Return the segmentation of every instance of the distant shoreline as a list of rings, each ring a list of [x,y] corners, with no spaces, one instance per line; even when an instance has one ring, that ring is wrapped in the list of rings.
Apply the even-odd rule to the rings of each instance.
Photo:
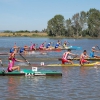
[[[41,38],[39,37],[44,38],[42,37],[55,38],[55,39],[59,38],[57,39],[61,38],[74,39],[100,39],[100,37],[88,37],[90,36],[82,37],[77,37],[79,38],[75,37],[67,37],[63,36],[51,37],[47,35],[49,34],[45,33],[6,33],[0,32],[0,37],[34,37],[39,38],[37,37]]]
[[[1,32],[0,35],[0,37],[48,37],[48,34],[46,33],[5,33]]]

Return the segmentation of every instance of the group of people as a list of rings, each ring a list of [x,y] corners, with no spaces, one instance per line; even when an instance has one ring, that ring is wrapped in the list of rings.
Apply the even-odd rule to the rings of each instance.
[[[69,44],[69,42],[65,41],[63,45],[61,45],[61,42],[58,40],[56,44],[54,47],[52,45],[53,42],[49,42],[49,43],[47,43],[47,45],[46,45],[46,41],[39,46],[39,50],[52,50],[52,49],[61,49],[62,47],[67,47],[67,44]],[[36,48],[35,49],[32,47],[32,50],[36,50]],[[46,46],[45,46],[46,45]]]
[[[99,53],[100,51],[98,51],[97,52],[96,47],[92,47],[91,52],[90,50],[90,55],[88,55],[86,50],[84,50],[82,54],[81,54],[79,58],[80,58],[80,64],[83,65],[85,64],[83,63],[89,63],[91,62],[85,59],[88,58],[100,58],[100,56],[95,55],[95,52]],[[63,54],[62,59],[62,64],[68,63],[73,64],[73,63],[72,59],[69,58],[69,54],[70,55],[77,57],[78,55],[71,53],[71,50],[69,48],[68,51]]]
[[[15,58],[16,53],[18,53],[20,51],[20,55],[23,51],[25,54],[28,49],[29,51],[29,47],[28,46],[24,46],[22,49],[21,47],[19,51],[19,47],[17,45],[16,47],[16,43],[13,47],[13,48],[10,49],[10,54],[8,60],[9,62],[7,70],[8,72],[12,72],[12,71],[16,70],[20,71],[20,67],[18,66],[13,65],[15,64],[15,61],[22,62],[27,62],[27,60],[19,60]],[[87,60],[86,59],[86,58],[90,58],[88,57],[95,58],[100,58],[100,56],[95,55],[95,52],[99,52],[100,52],[100,51],[97,51],[96,48],[97,47],[92,47],[90,54],[91,55],[88,55],[86,50],[84,50],[82,54],[80,56],[80,64],[83,65],[85,63],[91,63]],[[73,54],[71,51],[71,49],[68,49],[62,56],[62,64],[68,63],[73,64],[73,63],[72,59],[68,58],[70,57],[70,55],[77,57],[79,57],[79,55]],[[30,50],[34,50],[32,49],[36,50],[35,45],[34,43],[32,46],[31,44]],[[60,42],[59,39],[55,47],[56,48],[58,48],[60,46]],[[40,46],[39,48],[41,49],[45,49],[43,48],[45,44],[45,42],[41,45]],[[47,44],[46,48],[49,48],[51,46],[51,42]],[[64,42],[64,46],[68,45],[66,44],[68,43]]]
[[[24,45],[26,46],[19,48],[20,47],[16,46],[16,42],[15,44],[10,50],[10,54],[12,52],[16,49],[17,54],[18,52],[21,53],[27,54],[28,51],[43,50],[48,50],[57,49],[61,49],[63,46],[63,48],[68,47],[66,46],[70,43],[66,41],[62,44],[64,45],[61,45],[61,41],[60,43],[59,39],[54,47],[52,45],[53,42],[50,42],[46,44],[46,41],[42,43],[39,47],[40,48],[36,48],[36,44],[31,44],[31,46]]]

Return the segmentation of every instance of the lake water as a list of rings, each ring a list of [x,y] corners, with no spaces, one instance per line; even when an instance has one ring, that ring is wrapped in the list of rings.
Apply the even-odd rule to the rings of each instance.
[[[100,100],[100,67],[40,67],[37,69],[41,69],[52,70],[61,71],[63,75],[61,76],[63,77],[48,77],[44,76],[36,77],[24,77],[16,76],[18,77],[10,76],[11,77],[5,76],[0,76],[0,100]],[[45,41],[48,43],[49,42],[54,42],[53,45],[54,46],[58,39],[54,39],[48,38],[38,38],[18,37],[14,38],[10,37],[3,37],[1,38],[0,39],[0,53],[7,52],[9,52],[9,50],[14,44],[15,43],[19,46],[21,47],[25,45],[30,45],[32,41],[32,43],[37,43],[38,45],[36,46],[38,46]],[[46,63],[44,64],[57,63],[62,63],[56,59],[55,58],[63,56],[61,55],[66,51],[60,51],[62,52],[47,52],[47,55],[41,55],[37,54],[25,56],[28,61],[32,64],[39,64],[42,62]],[[100,44],[100,40],[98,39],[59,39],[60,40],[63,42],[66,40],[73,46],[80,46],[84,49],[76,51],[72,51],[72,52],[80,55],[85,48],[88,52],[88,55],[90,51],[92,46],[95,46]],[[3,61],[4,67],[5,70],[7,67],[7,62],[8,56],[4,56],[0,55],[0,57]],[[21,66],[21,68],[23,68],[32,69],[26,64],[28,63],[15,63]],[[16,56],[20,59],[23,59],[19,56]],[[1,65],[0,71],[1,70],[3,69]],[[49,59],[44,59],[46,58],[51,58]]]

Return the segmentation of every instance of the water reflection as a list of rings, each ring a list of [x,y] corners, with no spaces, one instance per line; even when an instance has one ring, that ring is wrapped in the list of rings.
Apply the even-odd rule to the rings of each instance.
[[[14,99],[18,97],[18,95],[17,95],[19,91],[17,89],[20,84],[20,78],[16,77],[8,77],[7,88],[8,93],[9,97],[8,98]],[[17,80],[16,81],[16,79],[17,79]]]
[[[100,98],[100,68],[98,67],[40,67],[41,69],[62,71],[62,77],[19,77],[8,77],[4,76],[3,78],[1,75],[0,80],[0,94],[1,100],[12,100],[16,99],[25,100],[99,100]],[[15,38],[0,38],[0,44],[1,42],[0,48],[0,52],[8,52],[9,48],[13,46],[15,42],[21,47],[24,45],[30,45],[30,42],[36,43],[40,44],[45,41],[49,42],[52,41],[56,42],[59,39],[42,38],[29,38],[25,37],[21,38],[17,37]],[[90,39],[92,40],[86,39],[76,39],[75,41],[72,39],[67,39],[70,43],[71,45],[76,46],[82,46],[82,48],[87,50],[89,55],[91,47],[100,43],[100,39],[96,40]],[[29,61],[34,64],[35,63],[40,65],[41,60],[35,61],[34,62],[34,58],[51,58],[49,57],[53,58],[62,57],[63,52],[65,52],[66,51],[63,51],[59,52],[48,52],[48,54],[46,55],[33,55],[25,56],[25,58]],[[47,61],[42,61],[46,64],[57,63],[61,63],[60,61],[56,60],[49,60]],[[8,56],[1,56],[0,58],[2,58],[4,64],[8,64],[7,63]],[[80,55],[83,51],[84,50],[79,50],[81,51],[71,51]],[[30,67],[23,64],[23,67],[20,68],[26,68],[30,69]],[[61,39],[62,42],[66,40],[66,39]],[[9,42],[4,42],[7,41]],[[83,45],[86,44],[88,45]]]

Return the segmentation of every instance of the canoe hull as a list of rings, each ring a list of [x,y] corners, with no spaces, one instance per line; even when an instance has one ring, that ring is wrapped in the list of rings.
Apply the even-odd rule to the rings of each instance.
[[[8,72],[0,71],[0,76],[62,76],[62,73],[61,72],[53,71],[37,71],[27,70],[25,69],[20,72],[18,71]]]
[[[95,61],[100,61],[100,58],[87,58],[84,60]],[[80,60],[80,58],[73,58],[75,59],[71,59],[74,60]],[[63,58],[59,58],[57,59],[61,61],[62,59]]]
[[[60,67],[58,66],[63,67],[81,67],[81,65],[79,64],[50,64],[46,66],[52,66],[50,67],[54,66],[58,67],[56,66]],[[97,61],[96,63],[86,64],[83,65],[83,67],[93,67],[97,65],[98,63]]]

